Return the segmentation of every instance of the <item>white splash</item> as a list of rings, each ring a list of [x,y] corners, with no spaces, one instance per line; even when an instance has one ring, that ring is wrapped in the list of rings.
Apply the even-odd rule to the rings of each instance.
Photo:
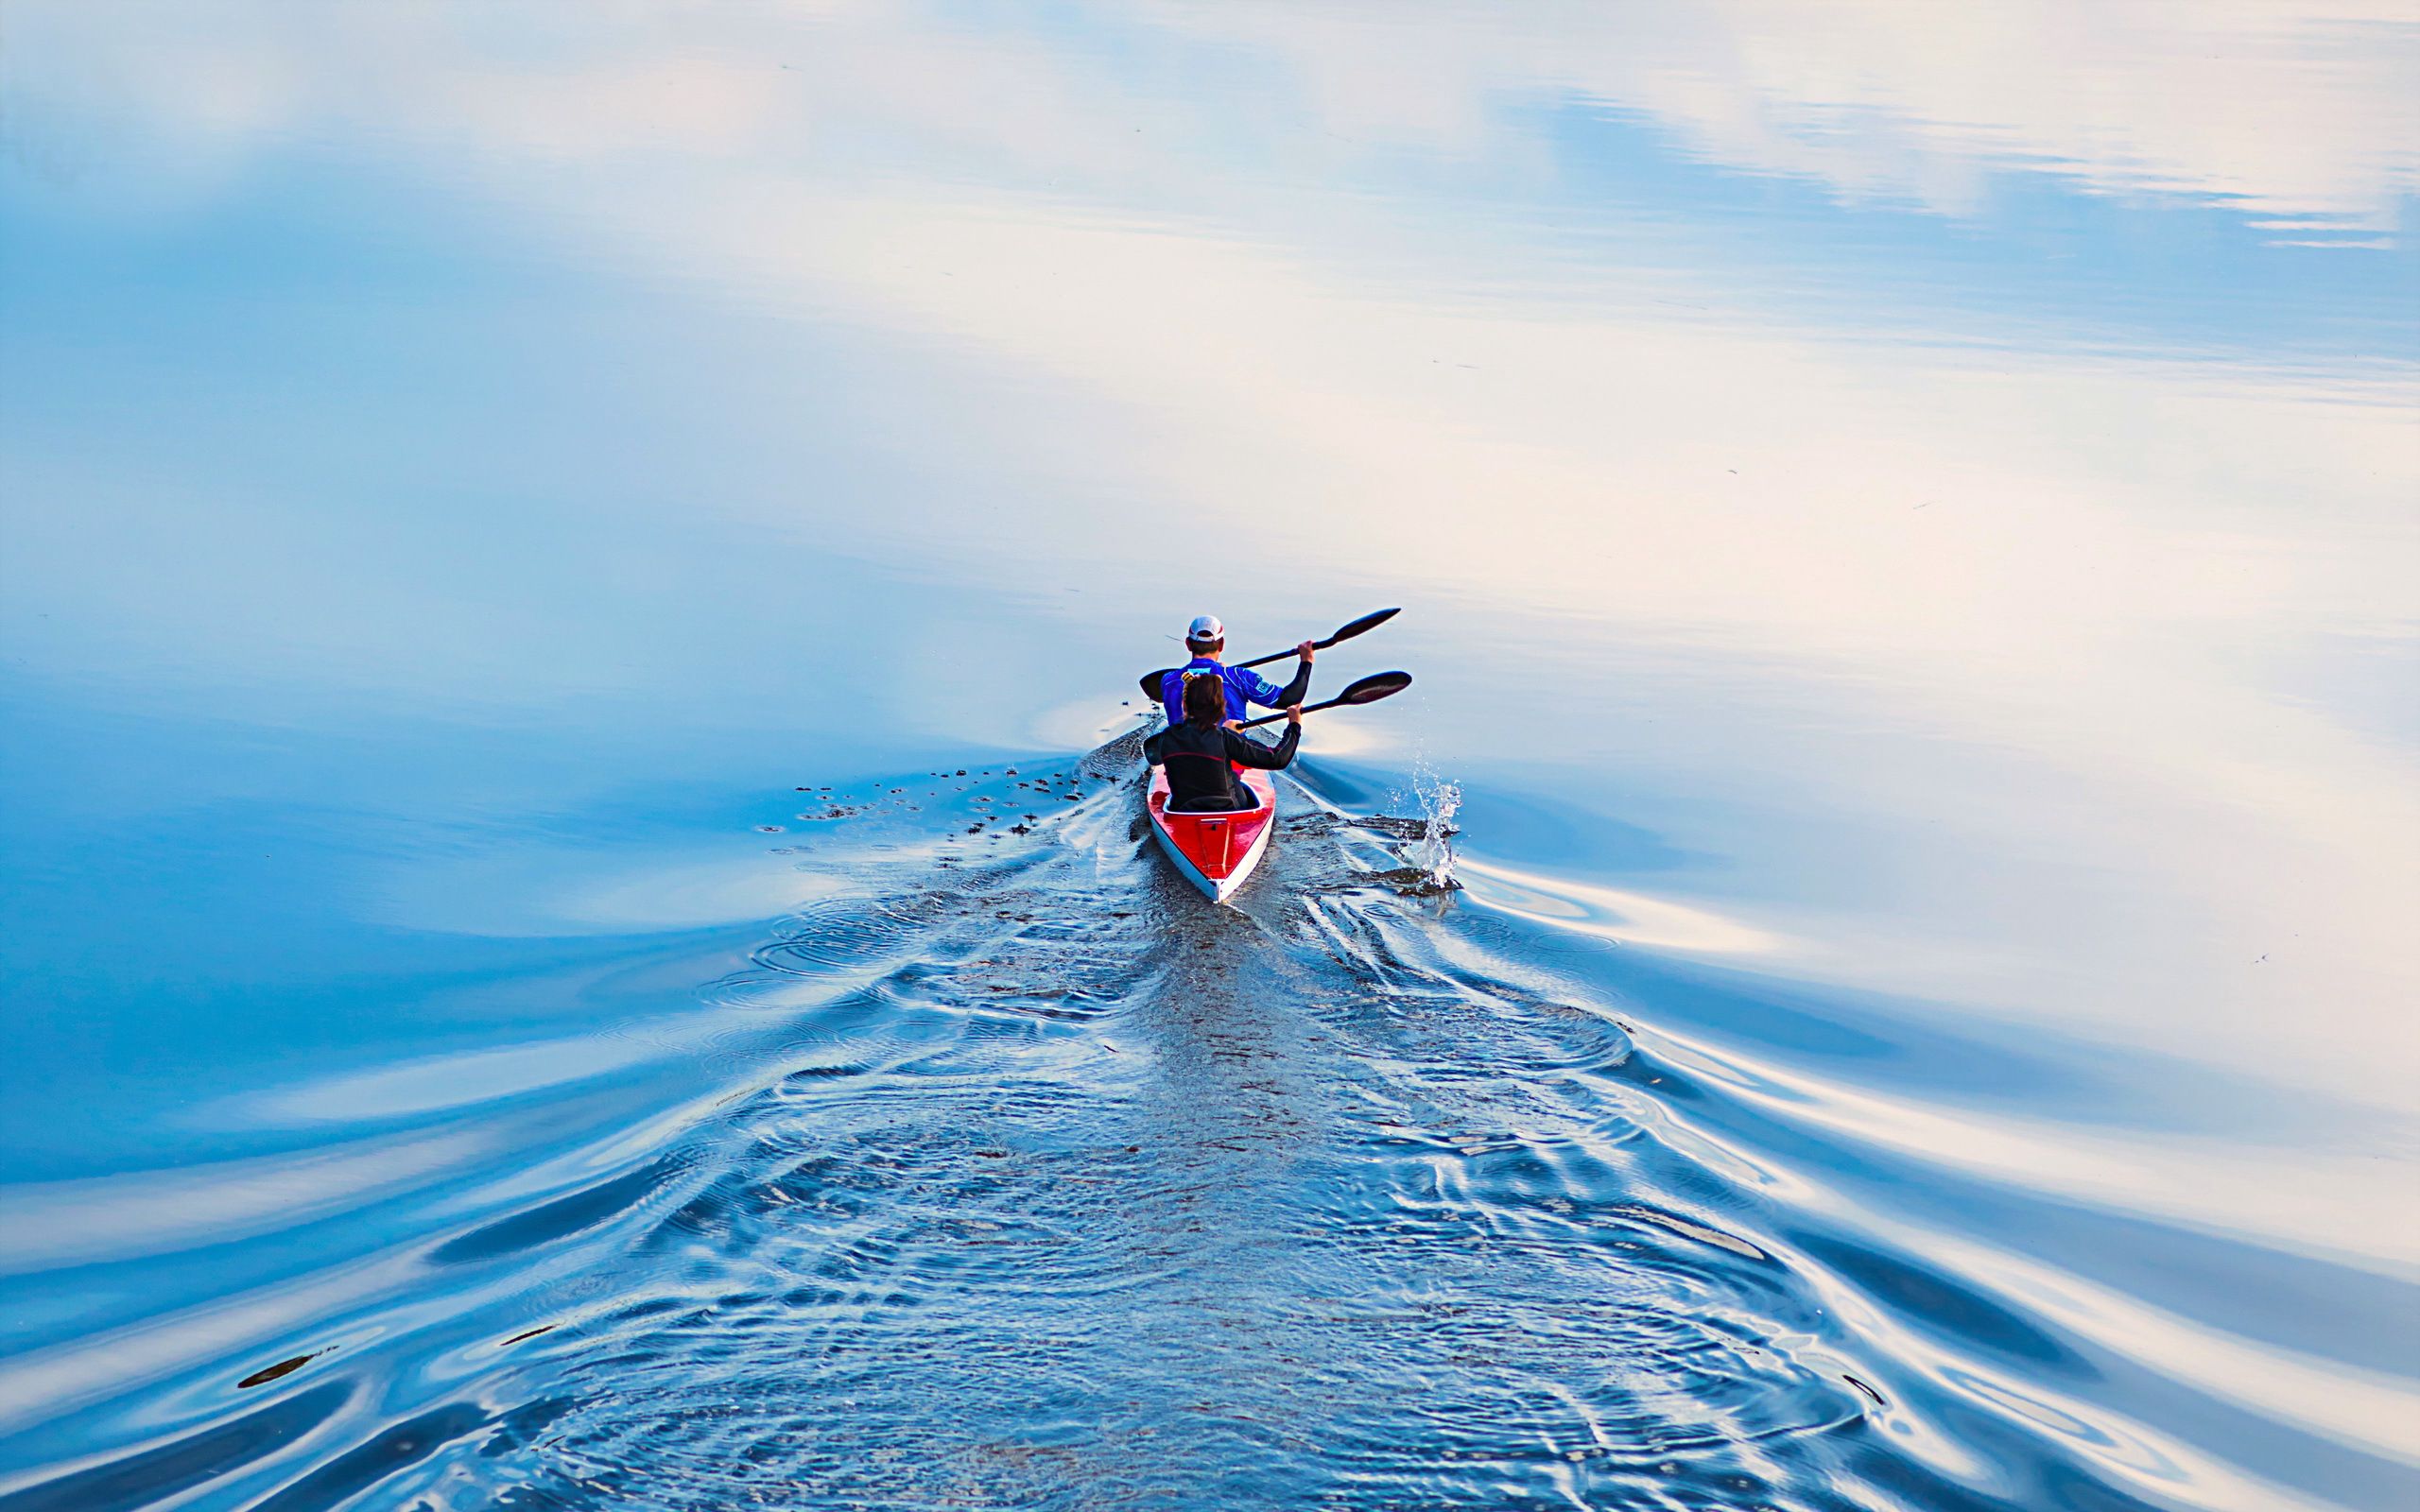
[[[1419,802],[1423,827],[1406,860],[1426,874],[1426,885],[1440,890],[1450,890],[1460,886],[1454,876],[1455,857],[1450,837],[1457,833],[1453,823],[1463,797],[1459,784],[1444,779],[1423,762],[1415,767],[1411,792]]]

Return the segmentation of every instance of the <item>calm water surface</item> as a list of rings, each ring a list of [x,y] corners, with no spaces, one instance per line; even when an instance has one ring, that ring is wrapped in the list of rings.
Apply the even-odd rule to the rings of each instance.
[[[2392,1508],[2420,1501],[2420,971],[2411,943],[2420,894],[2420,16],[2371,0],[1998,5],[656,7],[15,3],[0,20],[0,1508]],[[1312,725],[1269,868],[1228,911],[1181,888],[1137,833],[1132,681],[1204,610],[1251,655],[1395,603],[1399,620],[1321,659],[1315,687],[1401,665],[1409,695]]]

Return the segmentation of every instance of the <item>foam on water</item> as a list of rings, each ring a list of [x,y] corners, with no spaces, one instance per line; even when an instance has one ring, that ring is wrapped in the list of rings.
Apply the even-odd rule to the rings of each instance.
[[[1420,835],[1408,859],[1425,873],[1427,886],[1437,890],[1450,890],[1460,885],[1454,876],[1451,839],[1457,832],[1453,824],[1461,803],[1461,788],[1442,777],[1423,763],[1416,767],[1411,789],[1419,801],[1422,825]]]

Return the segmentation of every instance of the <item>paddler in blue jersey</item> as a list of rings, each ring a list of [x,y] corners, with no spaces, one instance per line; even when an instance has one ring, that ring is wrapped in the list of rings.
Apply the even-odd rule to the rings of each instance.
[[[1239,721],[1247,715],[1249,704],[1273,710],[1303,703],[1306,698],[1317,643],[1306,640],[1297,647],[1298,668],[1292,680],[1282,689],[1250,668],[1227,667],[1219,659],[1225,644],[1225,627],[1216,616],[1204,614],[1193,620],[1186,632],[1186,645],[1192,659],[1184,667],[1167,672],[1161,679],[1160,697],[1170,729],[1186,722],[1184,691],[1186,679],[1204,673],[1218,674],[1223,681],[1228,722]]]

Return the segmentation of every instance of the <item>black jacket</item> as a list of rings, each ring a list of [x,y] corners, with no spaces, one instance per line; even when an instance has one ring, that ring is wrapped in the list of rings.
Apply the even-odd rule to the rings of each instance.
[[[1274,704],[1280,709],[1291,705],[1298,705],[1306,701],[1313,664],[1307,662],[1301,662],[1298,665],[1295,675],[1280,693]]]
[[[1144,742],[1144,754],[1150,765],[1166,767],[1170,786],[1169,811],[1254,808],[1258,802],[1249,791],[1234,782],[1229,764],[1263,769],[1282,769],[1291,763],[1299,740],[1300,727],[1288,723],[1275,747],[1265,746],[1223,726],[1204,727],[1189,721],[1157,732]]]

